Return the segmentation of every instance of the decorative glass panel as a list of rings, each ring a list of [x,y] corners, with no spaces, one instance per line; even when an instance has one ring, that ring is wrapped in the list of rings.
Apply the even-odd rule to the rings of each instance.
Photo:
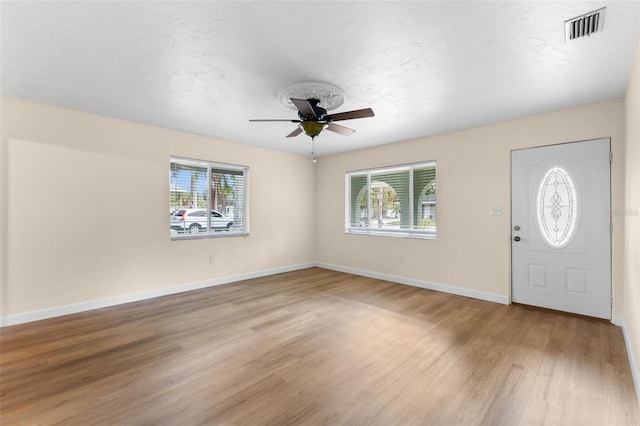
[[[543,177],[539,186],[537,197],[537,217],[540,230],[546,241],[551,245],[558,248],[565,246],[573,236],[576,227],[578,202],[575,186],[567,171],[558,166],[553,166]]]

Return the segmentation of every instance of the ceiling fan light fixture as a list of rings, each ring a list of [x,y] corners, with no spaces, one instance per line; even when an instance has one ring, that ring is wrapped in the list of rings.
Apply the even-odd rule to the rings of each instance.
[[[314,138],[320,134],[328,125],[328,123],[321,122],[317,121],[305,121],[299,124],[299,125],[307,136]]]

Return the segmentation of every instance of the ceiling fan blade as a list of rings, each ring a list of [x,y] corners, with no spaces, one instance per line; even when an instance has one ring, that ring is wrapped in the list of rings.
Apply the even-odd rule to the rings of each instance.
[[[298,123],[302,122],[300,120],[284,119],[249,119],[250,122],[287,122]]]
[[[292,137],[298,136],[303,130],[299,127],[296,128],[296,129],[291,132],[291,133],[286,136],[287,138]]]
[[[311,104],[307,100],[292,98],[290,98],[292,102],[304,117],[317,118],[316,114]]]
[[[331,121],[337,121],[353,119],[372,117],[375,115],[371,108],[349,111],[330,115],[326,116],[326,120]]]
[[[356,131],[354,130],[344,126],[339,125],[329,122],[328,125],[327,130],[346,136],[353,134]]]

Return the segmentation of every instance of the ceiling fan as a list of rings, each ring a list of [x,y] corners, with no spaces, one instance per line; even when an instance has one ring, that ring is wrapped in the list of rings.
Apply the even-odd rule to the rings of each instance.
[[[319,106],[320,100],[313,98],[306,99],[289,98],[298,110],[298,119],[251,119],[250,122],[267,122],[274,121],[298,123],[298,127],[285,137],[294,137],[304,132],[313,139],[321,133],[325,129],[346,136],[353,134],[355,130],[341,125],[335,124],[334,121],[339,121],[369,117],[373,117],[374,113],[372,109],[368,108],[356,110],[333,114],[327,114],[326,109]]]

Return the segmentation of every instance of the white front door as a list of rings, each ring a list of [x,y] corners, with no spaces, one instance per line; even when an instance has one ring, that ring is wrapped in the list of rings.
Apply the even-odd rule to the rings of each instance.
[[[596,140],[512,151],[512,301],[525,304],[607,319],[611,319],[611,232],[610,209],[610,139]]]

